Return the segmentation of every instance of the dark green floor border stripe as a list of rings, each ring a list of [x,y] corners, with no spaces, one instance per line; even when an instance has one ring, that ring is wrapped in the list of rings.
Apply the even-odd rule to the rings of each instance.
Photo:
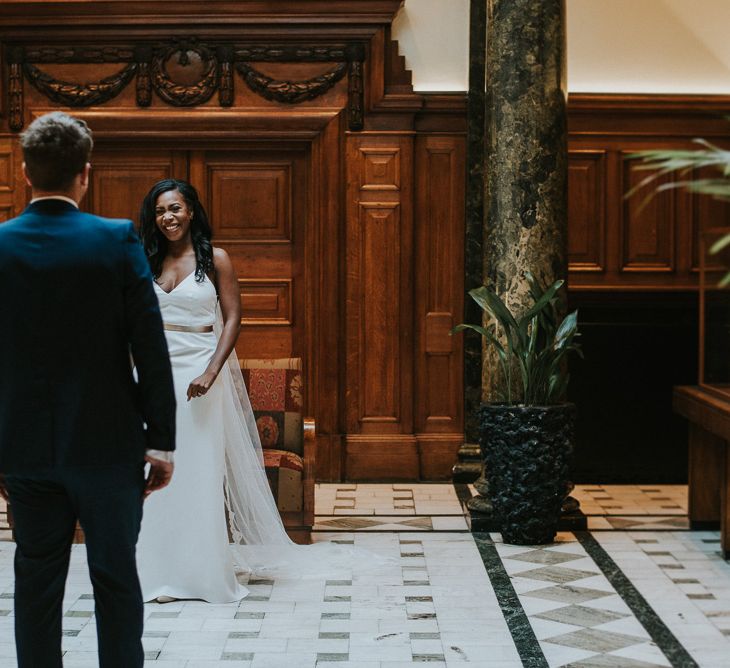
[[[527,616],[522,606],[495,546],[489,535],[485,533],[472,533],[514,643],[523,664],[524,668],[549,668],[549,664],[544,655]]]
[[[625,602],[659,648],[674,667],[679,668],[699,668],[699,664],[690,655],[634,585],[607,552],[589,532],[573,532],[588,554],[594,561],[617,592]]]

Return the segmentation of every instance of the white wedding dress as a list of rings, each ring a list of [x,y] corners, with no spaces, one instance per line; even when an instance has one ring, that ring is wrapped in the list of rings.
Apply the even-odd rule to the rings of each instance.
[[[177,404],[175,468],[171,483],[165,488],[152,494],[145,500],[142,526],[137,549],[138,570],[145,602],[161,596],[185,599],[201,599],[215,603],[236,601],[246,596],[248,590],[237,582],[233,554],[230,549],[225,509],[224,479],[225,475],[225,441],[224,394],[227,384],[219,377],[205,396],[187,401],[187,389],[190,382],[204,372],[216,348],[217,338],[215,332],[165,331],[172,366]],[[216,323],[217,297],[215,287],[207,278],[199,283],[191,273],[168,294],[155,284],[164,323],[184,329],[203,329]]]
[[[245,597],[249,591],[238,582],[236,575],[245,572],[267,577],[351,579],[353,566],[364,573],[386,564],[399,566],[366,550],[323,542],[311,545],[296,545],[286,533],[267,480],[256,423],[234,350],[206,395],[187,401],[188,384],[204,372],[216,349],[222,324],[215,287],[206,276],[200,283],[191,273],[169,293],[156,285],[172,367],[177,402],[175,468],[170,485],[146,498],[136,560],[145,602],[161,597],[203,600],[212,603],[235,602]]]

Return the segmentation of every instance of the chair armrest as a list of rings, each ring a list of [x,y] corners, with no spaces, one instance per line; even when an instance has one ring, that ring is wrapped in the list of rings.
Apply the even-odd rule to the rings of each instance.
[[[305,451],[307,442],[314,442],[316,438],[316,428],[315,419],[310,417],[305,417],[303,420],[303,424],[305,447]]]
[[[303,457],[304,461],[303,492],[303,514],[304,524],[310,526],[314,525],[314,468],[316,448],[316,427],[314,418],[305,417],[303,421],[304,439]]]

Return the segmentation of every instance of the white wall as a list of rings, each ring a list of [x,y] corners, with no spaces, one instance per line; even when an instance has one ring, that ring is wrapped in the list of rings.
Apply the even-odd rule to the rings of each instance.
[[[569,90],[576,92],[713,93],[730,94],[730,0],[567,0],[568,68]],[[469,0],[408,0],[393,24],[393,35],[399,42],[408,67],[412,70],[415,89],[423,91],[450,90],[466,90],[468,86],[468,28]]]
[[[393,25],[393,37],[399,41],[400,53],[405,56],[407,67],[412,70],[414,89],[426,91],[455,91],[468,89],[469,0],[406,0],[406,4],[397,15]]]

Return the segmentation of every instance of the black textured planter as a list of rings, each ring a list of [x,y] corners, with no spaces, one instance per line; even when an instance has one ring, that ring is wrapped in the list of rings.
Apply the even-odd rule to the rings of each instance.
[[[569,464],[573,449],[573,435],[575,416],[575,405],[569,404],[542,407],[483,404],[480,409],[481,429],[481,450],[485,461],[490,494],[495,514],[499,518],[503,540],[507,543],[524,545],[551,543],[555,537],[562,502],[566,494]]]

